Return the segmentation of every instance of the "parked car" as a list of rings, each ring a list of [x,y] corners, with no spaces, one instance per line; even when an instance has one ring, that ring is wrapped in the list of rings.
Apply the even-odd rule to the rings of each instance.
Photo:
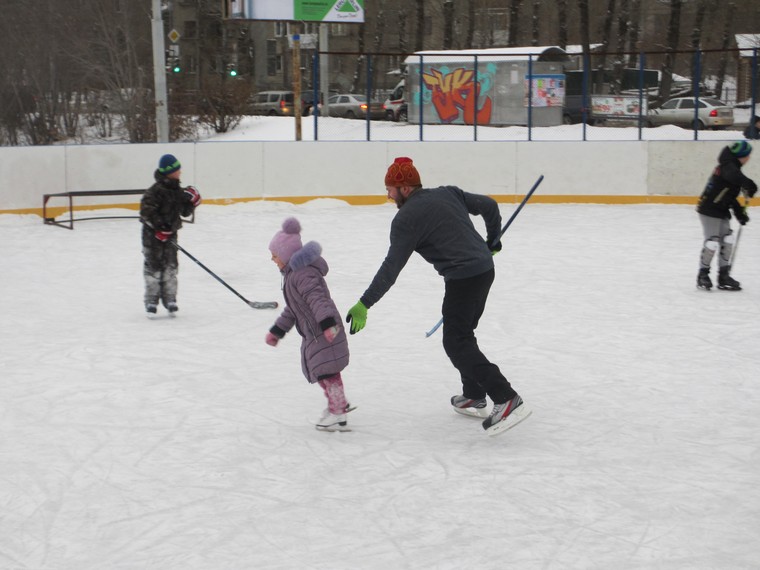
[[[362,94],[338,94],[331,96],[328,100],[329,116],[334,117],[340,117],[352,119],[359,118],[366,119],[368,108],[370,119],[383,119],[385,116],[385,111],[381,102],[375,101],[367,102],[366,96]]]
[[[251,113],[255,115],[282,116],[292,116],[294,112],[294,93],[291,91],[265,91],[255,94],[251,101]]]
[[[695,97],[680,97],[668,100],[659,108],[650,110],[647,116],[648,126],[653,127],[668,124],[676,125],[687,128],[694,128],[695,106]],[[698,109],[697,129],[703,129],[707,128],[720,129],[734,125],[733,109],[725,103],[717,99],[711,98],[702,98],[697,101]]]
[[[254,95],[251,101],[250,110],[252,114],[257,115],[280,116],[294,116],[294,101],[295,99],[293,91],[265,91]],[[302,105],[301,112],[303,116],[309,115],[313,106],[314,93],[311,91],[302,91],[301,96]]]
[[[404,100],[405,80],[402,79],[394,88],[384,103],[385,117],[387,120],[396,121],[401,121],[406,122],[406,114],[403,119],[400,112],[402,105],[406,110],[406,101]]]

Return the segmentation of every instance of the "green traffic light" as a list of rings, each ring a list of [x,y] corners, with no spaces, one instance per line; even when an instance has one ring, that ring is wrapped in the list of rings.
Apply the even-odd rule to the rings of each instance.
[[[230,75],[230,76],[234,77],[237,76],[237,71],[235,69],[231,69],[229,73]]]
[[[180,65],[179,67],[178,65],[173,67],[173,72],[175,73],[179,73],[181,70]]]

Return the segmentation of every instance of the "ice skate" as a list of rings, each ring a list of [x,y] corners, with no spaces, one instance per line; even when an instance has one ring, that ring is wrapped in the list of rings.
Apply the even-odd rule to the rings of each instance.
[[[488,436],[496,435],[513,427],[529,417],[532,412],[523,402],[522,398],[518,394],[515,397],[502,404],[495,404],[491,413],[482,425]]]
[[[486,418],[488,415],[486,408],[487,403],[485,398],[479,399],[474,399],[468,398],[462,395],[456,395],[451,397],[451,404],[455,412],[466,416],[480,418]]]
[[[338,414],[333,414],[328,411],[330,410],[325,410],[322,416],[315,426],[318,431],[350,431],[350,428],[347,426],[346,413]],[[348,412],[348,405],[346,409]]]
[[[730,276],[730,266],[727,266],[720,268],[718,279],[718,289],[723,290],[737,291],[741,291],[742,289],[739,282],[734,279]]]
[[[146,316],[150,319],[156,318],[157,314],[157,305],[155,304],[146,304],[145,307],[146,312]]]
[[[166,304],[166,308],[170,315],[171,316],[175,316],[175,313],[178,311],[178,307],[176,302],[167,302]]]
[[[710,278],[709,273],[709,269],[702,268],[699,272],[697,278],[697,287],[708,291],[712,289],[713,284]]]

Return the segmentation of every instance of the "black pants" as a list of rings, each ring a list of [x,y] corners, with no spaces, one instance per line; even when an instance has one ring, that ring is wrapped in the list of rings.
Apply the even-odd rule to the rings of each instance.
[[[463,395],[468,398],[477,399],[483,398],[487,395],[494,403],[501,404],[514,397],[516,393],[497,366],[489,361],[479,348],[474,331],[483,312],[495,274],[493,269],[485,273],[466,279],[446,281],[442,311],[443,319],[443,347],[450,360],[460,373],[463,386]]]
[[[176,303],[178,285],[177,280],[178,267],[177,250],[171,241],[176,241],[176,235],[171,236],[170,241],[162,242],[154,237],[152,230],[143,233],[143,252],[144,256],[143,273],[145,284],[145,290],[144,299],[145,305],[156,305],[161,301],[166,307],[168,303]]]

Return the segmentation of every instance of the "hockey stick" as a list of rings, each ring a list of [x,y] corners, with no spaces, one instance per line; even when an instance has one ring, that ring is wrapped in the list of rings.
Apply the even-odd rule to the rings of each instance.
[[[742,232],[744,226],[740,224],[738,230],[732,249],[731,255],[729,261],[729,266],[733,268],[735,255],[738,248],[739,243]],[[745,192],[744,197],[744,209],[748,208],[750,204],[750,199],[749,197]]]
[[[492,247],[496,245],[512,223],[521,210],[525,205],[533,194],[544,178],[544,174],[540,176],[518,206],[504,226],[495,240],[490,244]],[[443,323],[443,318],[441,318],[431,330],[425,333],[426,338],[427,338],[433,335]]]
[[[275,301],[267,302],[249,301],[234,289],[186,250],[173,240],[169,242],[180,251],[191,259],[218,281],[238,297],[251,307],[255,309],[260,309],[277,308],[279,304]]]

